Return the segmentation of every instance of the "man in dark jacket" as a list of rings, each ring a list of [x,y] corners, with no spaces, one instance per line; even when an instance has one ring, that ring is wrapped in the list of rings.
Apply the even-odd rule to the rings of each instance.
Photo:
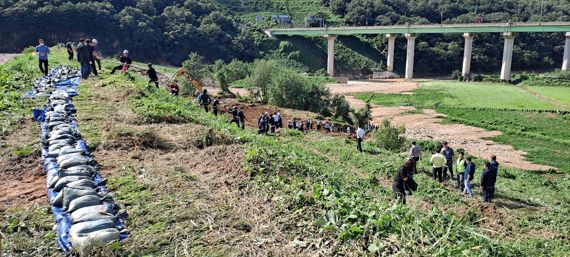
[[[77,58],[79,64],[80,62],[82,79],[87,79],[89,75],[90,71],[90,55],[89,50],[86,44],[85,39],[81,38],[83,39],[80,39],[80,43],[76,50]]]
[[[119,60],[120,64],[112,69],[111,74],[114,74],[116,70],[121,70],[126,72],[126,71],[132,63],[132,59],[129,56],[129,52],[128,50],[124,50],[122,56],[119,57]]]
[[[202,93],[199,97],[200,106],[201,104],[204,108],[206,112],[209,112],[209,110],[208,108],[211,102],[211,97],[208,95],[207,90],[208,89],[204,89]]]
[[[68,55],[68,59],[69,61],[73,60],[74,54],[73,46],[72,46],[71,42],[68,42],[66,45],[66,50]]]
[[[220,104],[219,97],[216,97],[212,104],[212,107],[214,115],[217,116],[219,111],[219,106]]]
[[[494,155],[491,156],[490,167],[490,168],[495,170],[494,171],[497,175],[498,173],[499,163],[497,161],[497,157]]]
[[[91,71],[95,76],[98,76],[94,53],[95,52],[95,48],[93,44],[91,39],[87,39],[86,42],[87,49],[89,50],[89,56]]]
[[[405,205],[406,203],[406,192],[408,180],[410,179],[410,174],[411,166],[409,163],[405,163],[404,165],[400,167],[394,179],[393,186],[393,190],[397,199],[399,199],[401,203]]]
[[[238,112],[239,124],[242,130],[245,129],[245,121],[247,121],[247,117],[246,117],[244,108],[242,106]]]
[[[148,66],[147,74],[149,78],[149,82],[147,83],[154,83],[157,89],[158,87],[159,89],[159,85],[157,73],[155,69],[153,67],[151,63],[149,63]]]
[[[483,194],[484,201],[489,203],[491,202],[495,192],[495,186],[497,174],[495,169],[491,168],[491,166],[490,162],[485,162],[484,167],[481,178],[481,187]]]

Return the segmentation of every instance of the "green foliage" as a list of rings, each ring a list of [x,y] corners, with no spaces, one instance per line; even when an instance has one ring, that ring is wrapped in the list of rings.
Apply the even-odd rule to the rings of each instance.
[[[389,120],[383,120],[377,130],[373,134],[373,139],[374,137],[375,144],[387,150],[393,151],[397,151],[401,150],[405,146],[406,140],[402,134],[405,133],[405,127],[403,126],[396,127],[392,126]]]
[[[15,149],[12,154],[17,157],[20,158],[26,157],[34,153],[35,151],[35,149],[30,147],[23,147],[21,148]]]
[[[371,107],[370,103],[366,103],[366,105],[360,109],[352,113],[353,117],[354,120],[358,127],[363,128],[370,122],[371,118]]]
[[[351,117],[351,114],[353,111],[349,104],[346,100],[345,97],[339,94],[336,94],[332,97],[331,102],[331,106],[330,108],[334,118],[337,119],[341,119],[346,122],[352,125],[353,121]]]

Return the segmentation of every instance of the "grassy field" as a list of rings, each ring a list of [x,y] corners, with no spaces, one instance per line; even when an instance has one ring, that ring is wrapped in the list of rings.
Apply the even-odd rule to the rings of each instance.
[[[566,87],[529,87],[532,91],[544,96],[554,99],[555,99],[565,105],[570,109],[570,90]]]
[[[385,255],[414,256],[560,256],[568,254],[567,233],[570,229],[569,174],[545,174],[501,168],[497,186],[497,199],[493,205],[483,205],[479,197],[471,198],[463,196],[449,183],[438,184],[429,177],[429,163],[424,159],[418,164],[419,173],[415,176],[420,188],[410,197],[408,206],[397,205],[391,191],[392,177],[405,158],[402,153],[383,150],[368,141],[364,142],[365,153],[356,152],[353,140],[314,133],[302,136],[297,133],[281,133],[277,136],[261,136],[254,129],[239,130],[224,117],[205,113],[192,103],[192,99],[170,97],[166,91],[148,87],[145,79],[136,73],[104,75],[80,83],[80,95],[74,101],[78,111],[78,124],[96,158],[102,164],[102,171],[116,200],[129,214],[127,222],[131,237],[121,245],[113,245],[100,249],[100,256],[249,256],[253,255],[274,256],[286,255],[361,256]],[[49,204],[43,203],[31,208],[27,206],[12,206],[0,214],[1,250],[11,256],[51,256],[57,252],[52,216],[45,210]],[[19,141],[38,140],[33,132],[30,137]]]
[[[422,84],[420,89],[413,91],[413,94],[376,94],[374,101],[382,105],[397,106],[405,105],[414,106],[421,108],[431,108],[443,106],[450,107],[473,108],[508,109],[529,110],[554,110],[558,109],[556,106],[540,99],[540,98],[518,87],[503,84],[483,83],[466,83],[450,81],[435,81]],[[359,98],[366,99],[373,94],[362,94]]]
[[[502,84],[482,83],[464,83],[449,81],[436,81],[426,83],[419,89],[407,94],[376,94],[372,102],[379,105],[394,106],[414,106],[418,108],[433,108],[447,116],[447,122],[461,123],[492,130],[499,130],[505,134],[492,140],[512,145],[516,148],[527,152],[530,160],[537,163],[550,165],[557,167],[566,172],[570,172],[570,116],[566,114],[560,114],[555,111],[569,111],[565,106],[559,107],[543,98],[516,86]],[[545,92],[551,92],[561,96],[570,93],[570,88],[560,87],[555,89],[548,88]],[[372,94],[358,94],[358,99],[368,100]]]

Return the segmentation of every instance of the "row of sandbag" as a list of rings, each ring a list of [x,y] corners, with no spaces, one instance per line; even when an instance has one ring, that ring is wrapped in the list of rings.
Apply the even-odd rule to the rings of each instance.
[[[112,200],[104,181],[98,172],[99,166],[91,156],[79,132],[74,115],[76,111],[71,102],[71,98],[68,92],[57,89],[57,83],[55,89],[50,93],[47,104],[43,107],[42,132],[41,139],[48,194],[55,220],[58,226],[58,242],[62,250],[66,252],[75,247],[80,252],[86,252],[99,245],[123,239],[128,235],[122,223],[127,213],[119,212],[118,207]]]
[[[31,90],[25,95],[30,98],[33,98],[37,96],[48,96],[52,91],[57,90],[55,89],[65,91],[72,97],[77,95],[77,84],[79,83],[81,76],[80,72],[78,69],[71,67],[58,65],[50,71],[50,72],[47,76],[43,76],[37,79],[33,82]]]

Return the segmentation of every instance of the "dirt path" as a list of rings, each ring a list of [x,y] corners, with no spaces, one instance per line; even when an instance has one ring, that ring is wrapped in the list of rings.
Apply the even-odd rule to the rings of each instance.
[[[422,110],[421,113],[409,113],[416,109],[413,107],[386,107],[373,105],[372,116],[373,120],[378,123],[384,119],[388,119],[394,124],[404,124],[406,128],[405,136],[409,138],[428,140],[449,141],[451,146],[457,148],[462,148],[471,154],[480,158],[489,158],[493,153],[497,156],[499,160],[504,166],[528,170],[543,170],[556,169],[553,167],[533,163],[525,159],[526,152],[514,149],[511,145],[499,144],[487,139],[493,137],[500,135],[501,131],[490,131],[475,127],[459,124],[442,124],[444,115],[430,109]],[[355,82],[343,85],[328,85],[332,93],[339,93],[345,95],[347,100],[352,107],[357,108],[363,107],[366,103],[348,94],[367,92],[396,93],[410,91],[420,87],[420,83],[406,82],[395,80],[386,82]]]
[[[0,65],[3,64],[4,64],[13,58],[21,54],[4,53],[0,53]]]

